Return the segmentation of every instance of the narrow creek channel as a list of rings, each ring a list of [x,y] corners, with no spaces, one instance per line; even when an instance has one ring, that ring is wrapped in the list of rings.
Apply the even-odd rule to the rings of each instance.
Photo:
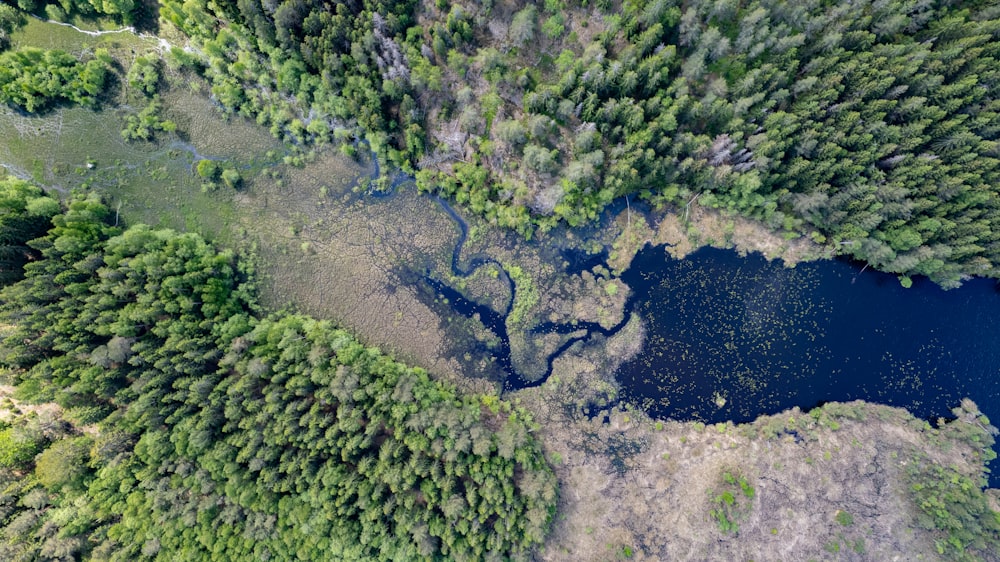
[[[501,263],[492,258],[484,256],[473,256],[466,267],[461,267],[461,254],[468,236],[468,224],[446,201],[436,196],[437,201],[449,216],[459,227],[460,233],[451,258],[451,271],[453,275],[464,278],[471,276],[480,267],[492,264],[501,270],[510,290],[511,297],[502,313],[464,297],[460,292],[428,274],[424,278],[425,282],[448,300],[453,311],[468,318],[477,317],[500,341],[499,348],[494,357],[502,370],[507,376],[504,382],[504,391],[508,392],[537,386],[545,382],[552,372],[554,361],[575,343],[586,340],[594,334],[611,335],[618,332],[627,322],[629,317],[625,315],[620,323],[608,329],[592,322],[578,322],[570,324],[547,322],[537,325],[531,329],[531,334],[551,333],[568,334],[584,330],[584,334],[569,338],[546,358],[546,368],[542,376],[534,379],[525,379],[514,367],[511,359],[510,340],[506,322],[514,304],[517,287]],[[570,268],[580,265],[574,262]]]

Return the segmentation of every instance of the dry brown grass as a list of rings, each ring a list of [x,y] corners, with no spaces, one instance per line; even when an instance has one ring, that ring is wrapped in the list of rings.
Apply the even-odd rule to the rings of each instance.
[[[590,421],[581,411],[586,404],[598,410],[602,399],[615,396],[615,385],[606,370],[620,360],[614,353],[626,353],[640,334],[626,330],[605,344],[559,359],[554,376],[544,386],[520,392],[515,398],[542,423],[541,433],[560,480],[561,492],[557,521],[538,560],[625,560],[627,547],[633,560],[938,560],[931,537],[917,527],[903,470],[917,452],[974,476],[980,468],[978,457],[965,445],[929,428],[900,409],[862,403],[834,404],[809,415],[795,409],[742,426],[668,422],[658,424],[638,411],[607,410]],[[710,514],[724,471],[743,474],[755,489],[750,509],[735,535],[721,530]],[[854,522],[847,526],[837,520],[838,511],[850,514]]]
[[[758,252],[769,260],[780,258],[788,267],[800,262],[829,256],[825,248],[803,237],[788,239],[759,222],[736,216],[727,216],[718,211],[692,203],[689,208],[666,213],[663,217],[655,234],[651,240],[657,244],[668,244],[668,251],[676,258],[680,259],[702,246],[706,245],[723,248],[735,248],[742,255],[749,252]]]
[[[305,168],[283,168],[279,178],[260,176],[237,201],[243,230],[259,241],[263,301],[271,308],[281,308],[293,303],[304,312],[333,321],[354,331],[367,343],[378,346],[453,381],[467,386],[469,381],[459,379],[459,366],[440,326],[442,319],[425,304],[413,283],[401,280],[408,270],[421,271],[423,267],[441,268],[450,262],[450,253],[459,230],[433,200],[405,191],[388,200],[356,196],[351,189],[355,180],[369,171],[337,154],[326,152]]]

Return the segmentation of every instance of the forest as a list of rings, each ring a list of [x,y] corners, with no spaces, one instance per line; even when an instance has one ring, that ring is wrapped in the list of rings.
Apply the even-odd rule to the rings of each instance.
[[[559,226],[591,225],[619,197],[674,213],[696,204],[757,219],[789,238],[802,236],[901,276],[925,275],[948,288],[973,275],[998,276],[997,86],[1000,7],[985,1],[888,0],[855,2],[546,0],[542,2],[417,2],[413,0],[160,1],[162,24],[184,32],[191,44],[121,62],[98,50],[6,49],[25,12],[65,22],[94,17],[131,25],[156,3],[22,0],[0,5],[0,98],[22,118],[76,104],[99,109],[111,91],[137,110],[123,117],[122,140],[142,143],[177,130],[163,96],[166,70],[207,78],[212,98],[229,114],[254,119],[296,151],[337,143],[347,155],[370,148],[382,162],[414,175],[419,186],[528,237]],[[71,559],[116,560],[371,559],[501,560],[537,557],[557,518],[558,484],[547,457],[567,474],[585,471],[543,445],[532,414],[493,395],[468,395],[363,343],[339,326],[292,311],[266,311],[257,299],[253,261],[192,234],[128,222],[95,193],[66,195],[64,202],[0,171],[0,560]],[[998,552],[1000,517],[982,475],[943,465],[933,456],[900,458],[900,504],[882,510],[916,515],[910,536],[926,531],[941,555],[958,560]],[[200,157],[190,167],[204,190],[254,188],[231,163]],[[989,420],[956,409],[973,450],[992,458]],[[700,535],[713,532],[712,518],[730,534],[739,512],[722,492]],[[745,498],[755,498],[750,482],[729,474]],[[614,544],[608,557],[632,557],[632,546]],[[515,304],[512,321],[532,313],[524,298]],[[676,474],[664,471],[661,478],[680,488]]]
[[[0,433],[0,559],[192,560],[441,559],[472,560],[522,558],[544,539],[554,514],[557,488],[528,414],[493,396],[468,396],[363,344],[329,323],[293,313],[264,314],[255,300],[253,268],[231,252],[214,248],[199,236],[140,225],[123,227],[114,213],[93,194],[72,197],[64,206],[23,180],[0,180],[0,238],[4,257],[0,312],[0,368],[13,392],[4,395]]]
[[[300,145],[364,138],[381,158],[417,175],[419,184],[527,236],[560,224],[578,225],[595,221],[611,201],[628,195],[659,208],[683,208],[694,203],[757,219],[789,237],[805,236],[902,278],[922,274],[949,288],[971,275],[998,275],[998,70],[1000,10],[995,3],[915,0],[844,2],[752,0],[638,2],[551,0],[539,3],[290,0],[283,2],[164,2],[163,18],[189,35],[204,56],[203,74],[213,82],[213,94],[228,110],[256,118],[279,136]]]

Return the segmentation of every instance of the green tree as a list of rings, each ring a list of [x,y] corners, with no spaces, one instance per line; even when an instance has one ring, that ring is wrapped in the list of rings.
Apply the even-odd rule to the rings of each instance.
[[[0,179],[0,286],[23,278],[23,268],[27,263],[40,257],[38,251],[28,245],[28,241],[44,235],[51,226],[51,218],[61,210],[58,201],[46,195],[39,189],[24,181],[12,178]]]
[[[509,40],[516,46],[527,46],[534,39],[537,17],[537,10],[534,6],[529,4],[514,15],[509,28],[508,33]]]
[[[224,184],[231,189],[235,189],[239,188],[242,182],[242,178],[239,172],[233,168],[227,168],[221,172],[221,178]]]
[[[89,462],[90,458],[89,452],[93,442],[89,436],[62,439],[53,443],[39,455],[36,461],[35,474],[39,482],[49,490],[57,493],[65,488],[70,488],[76,491],[82,491],[88,476],[90,475]]]
[[[130,87],[140,91],[147,96],[151,96],[156,93],[160,79],[160,69],[161,61],[158,57],[152,56],[139,56],[133,62],[126,75],[126,79]]]
[[[22,429],[8,427],[0,431],[0,468],[24,468],[31,463],[41,446],[37,438]]]
[[[221,172],[219,167],[215,161],[206,159],[201,159],[196,166],[196,173],[202,178],[211,181],[217,180]]]

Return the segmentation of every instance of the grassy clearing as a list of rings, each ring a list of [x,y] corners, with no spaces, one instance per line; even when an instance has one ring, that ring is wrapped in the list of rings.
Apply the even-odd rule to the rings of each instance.
[[[432,306],[433,295],[422,294],[417,276],[433,270],[440,279],[450,266],[451,251],[458,235],[457,228],[434,201],[406,189],[388,199],[361,196],[353,191],[358,179],[370,173],[368,169],[333,152],[323,152],[303,168],[278,166],[251,179],[249,188],[235,199],[240,228],[247,240],[257,241],[262,282],[262,300],[273,309],[293,303],[304,311],[320,317],[331,318],[355,331],[367,344],[378,345],[445,378],[457,379],[462,370],[455,358],[463,353],[445,333],[453,319],[448,308]]]
[[[138,35],[127,31],[116,33],[104,33],[100,35],[92,35],[78,31],[69,26],[46,22],[30,17],[27,24],[10,35],[13,48],[26,45],[47,49],[60,49],[74,54],[100,47],[108,48],[114,55],[121,55],[127,52],[148,50],[158,45],[158,39],[151,36]],[[97,30],[93,22],[74,22],[80,29]],[[121,28],[111,22],[98,25],[102,31],[111,31]],[[128,57],[121,57],[129,61]]]
[[[234,241],[233,192],[202,193],[200,181],[191,173],[193,163],[200,155],[185,135],[165,135],[159,143],[127,143],[120,136],[125,116],[137,109],[129,107],[127,93],[122,90],[123,81],[118,77],[105,101],[105,110],[96,112],[77,107],[61,108],[40,116],[25,116],[6,108],[0,109],[0,134],[5,139],[0,148],[0,158],[13,174],[27,177],[44,186],[64,194],[79,188],[99,190],[130,221],[199,232],[227,243]],[[252,171],[263,167],[264,154],[270,150],[281,150],[280,145],[242,120],[224,120],[208,101],[186,96],[182,85],[169,95],[169,114],[192,129],[191,138],[211,157],[232,161],[237,166]],[[136,56],[159,49],[158,39],[125,32],[97,36],[85,34],[66,26],[32,20],[14,36],[14,44],[63,49],[74,54],[106,47],[120,64],[122,73]]]
[[[226,225],[231,222],[231,194],[204,194],[200,192],[200,183],[191,173],[192,156],[187,150],[144,144],[127,144],[119,137],[120,120],[116,111],[95,112],[80,108],[67,108],[42,117],[23,117],[9,110],[0,110],[0,133],[7,139],[0,151],[0,157],[22,175],[27,175],[39,184],[62,193],[81,188],[99,190],[131,221],[195,231],[217,236],[224,233]]]

